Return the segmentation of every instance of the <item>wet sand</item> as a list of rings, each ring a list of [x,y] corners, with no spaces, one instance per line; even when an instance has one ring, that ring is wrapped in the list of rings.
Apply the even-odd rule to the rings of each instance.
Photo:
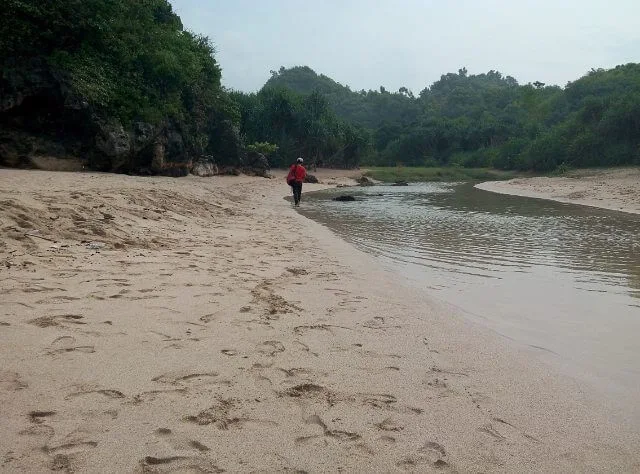
[[[481,183],[475,186],[479,189],[498,193],[553,200],[560,202],[584,205],[631,213],[640,214],[640,166],[630,168],[617,168],[594,170],[590,169],[573,171],[562,177],[547,177],[521,178],[504,181],[496,181]]]
[[[282,196],[288,192],[282,176],[272,180],[251,177],[183,178],[146,178],[99,174],[0,170],[0,344],[1,468],[6,471],[163,472],[281,471],[424,472],[429,470],[531,472],[639,471],[639,428],[612,423],[606,407],[581,383],[560,375],[529,352],[458,315],[454,309],[429,299],[428,295],[405,284],[401,275],[382,269],[374,259],[334,236],[325,228],[300,216]],[[334,171],[316,173],[324,183],[347,182]],[[326,185],[304,185],[303,193]]]

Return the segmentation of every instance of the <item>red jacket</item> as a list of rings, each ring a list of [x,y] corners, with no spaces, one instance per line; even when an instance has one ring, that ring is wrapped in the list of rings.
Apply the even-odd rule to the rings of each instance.
[[[301,165],[297,164],[293,164],[290,168],[286,180],[288,184],[293,180],[299,183],[303,182],[306,176],[306,169]]]

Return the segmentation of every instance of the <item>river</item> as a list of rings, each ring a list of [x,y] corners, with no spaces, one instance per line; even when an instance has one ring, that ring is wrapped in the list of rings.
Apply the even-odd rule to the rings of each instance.
[[[551,201],[496,194],[476,189],[469,183],[421,183],[404,187],[378,186],[362,188],[344,188],[305,194],[300,213],[323,224],[361,249],[378,257],[385,266],[401,273],[410,284],[424,289],[426,294],[456,308],[468,318],[531,350],[533,355],[549,360],[567,374],[587,382],[611,401],[612,410],[640,420],[640,327],[640,216]],[[352,194],[358,199],[354,202],[336,202],[331,199],[339,194]]]

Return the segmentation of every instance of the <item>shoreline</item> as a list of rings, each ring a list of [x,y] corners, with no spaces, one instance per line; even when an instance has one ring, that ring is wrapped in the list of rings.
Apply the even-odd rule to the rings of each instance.
[[[640,167],[634,168],[613,168],[601,170],[577,170],[570,173],[565,177],[546,177],[518,178],[505,181],[490,181],[477,184],[476,188],[495,193],[550,200],[564,203],[581,205],[634,214],[640,214]]]
[[[286,199],[285,177],[145,178],[114,175],[10,171],[0,174],[0,219],[6,234],[0,247],[2,310],[0,314],[0,348],[5,365],[0,372],[0,391],[6,435],[0,442],[4,469],[12,470],[155,471],[185,469],[245,471],[320,470],[418,471],[439,468],[467,471],[631,471],[640,467],[639,429],[612,423],[609,413],[584,385],[561,375],[523,349],[460,316],[454,309],[403,283],[403,276],[383,269],[374,257],[359,251],[327,229],[297,213]],[[315,173],[322,182],[344,182],[344,172],[325,170]],[[332,186],[304,184],[303,193]]]

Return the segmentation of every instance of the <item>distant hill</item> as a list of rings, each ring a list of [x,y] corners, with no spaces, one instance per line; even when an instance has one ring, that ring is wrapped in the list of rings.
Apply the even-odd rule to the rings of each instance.
[[[372,129],[376,129],[387,122],[402,125],[407,125],[414,122],[420,110],[410,91],[403,87],[399,92],[390,93],[381,86],[379,91],[352,91],[349,87],[345,86],[322,74],[318,74],[308,66],[297,66],[287,69],[282,67],[277,71],[272,71],[272,75],[263,88],[284,87],[301,94],[308,94],[316,90],[327,98],[330,105],[339,117],[358,125]]]
[[[316,91],[324,97],[337,116],[346,121],[370,129],[374,153],[365,158],[369,162],[382,165],[396,164],[437,166],[452,165],[471,167],[487,166],[505,169],[528,169],[546,171],[558,168],[631,164],[640,164],[640,64],[629,63],[608,70],[595,69],[563,88],[537,83],[521,85],[512,77],[493,70],[472,76],[464,67],[456,73],[446,73],[416,96],[404,87],[393,93],[382,87],[376,91],[356,91],[304,66],[275,70],[263,89],[287,88],[304,95]]]
[[[321,74],[317,74],[314,70],[307,66],[298,66],[287,69],[282,67],[277,71],[271,71],[271,78],[266,82],[264,87],[287,87],[296,92],[303,94],[308,94],[316,90],[324,94],[344,95],[352,92],[348,86],[344,86],[325,75]]]

